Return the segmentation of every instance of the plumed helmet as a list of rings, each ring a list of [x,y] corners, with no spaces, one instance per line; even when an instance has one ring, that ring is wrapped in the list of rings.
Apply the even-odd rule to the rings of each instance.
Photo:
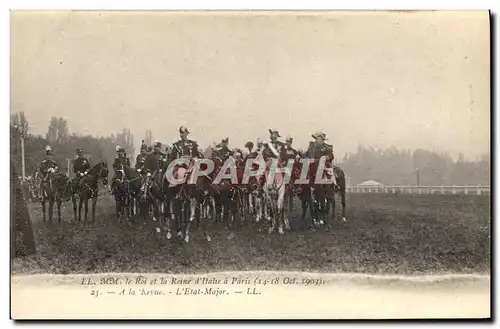
[[[115,148],[116,152],[120,152],[121,148],[122,147],[118,145],[117,144]]]
[[[276,129],[269,129],[269,133],[272,134],[274,134],[278,136],[276,137],[281,137],[278,130]]]
[[[293,137],[291,135],[287,135],[286,139],[287,143],[289,141],[293,142]]]
[[[326,134],[323,132],[317,132],[313,134],[312,133],[312,137],[315,139],[322,138],[320,139],[326,140],[327,138],[326,139]]]
[[[249,141],[245,144],[245,147],[251,149],[249,148],[253,148],[254,145],[253,142]]]
[[[179,133],[185,133],[189,134],[190,132],[187,127],[183,126],[182,125],[179,129]]]
[[[154,143],[154,147],[158,147],[161,148],[162,147],[162,143],[156,140]]]
[[[53,152],[50,146],[48,144],[45,148],[45,154],[48,155],[53,155]]]

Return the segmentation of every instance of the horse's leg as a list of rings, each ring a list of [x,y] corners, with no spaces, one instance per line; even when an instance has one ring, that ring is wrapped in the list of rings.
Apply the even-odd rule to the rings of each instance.
[[[240,195],[239,195],[234,199],[232,200],[231,207],[233,215],[235,227],[241,227],[243,219],[242,218],[242,205],[240,201]]]
[[[326,213],[326,198],[324,197],[322,197],[319,202],[319,221],[320,225],[323,225],[325,223],[326,219],[325,215]]]
[[[287,230],[291,230],[289,219],[289,216],[291,212],[291,207],[293,194],[291,190],[289,188],[288,197],[288,207],[285,207],[285,202],[283,201],[283,207],[281,208],[283,223],[284,221],[285,229]],[[287,196],[286,189],[285,185],[283,188],[284,190],[283,195],[284,193],[283,199]]]
[[[309,201],[306,199],[301,199],[301,204],[302,208],[301,213],[301,217],[300,224],[302,229],[306,229],[307,228],[307,224],[305,216],[309,205]]]
[[[78,199],[79,204],[78,209],[78,221],[81,221],[81,215],[83,203],[83,198],[80,196]]]
[[[57,206],[58,218],[58,222],[61,223],[61,212],[62,200],[57,200]]]
[[[72,203],[74,215],[75,222],[76,221],[78,220],[77,215],[77,206],[76,199],[73,193],[72,198]]]
[[[54,199],[53,201],[52,197],[49,197],[48,205],[49,207],[48,215],[49,219],[49,222],[52,222],[53,216],[53,207]]]
[[[331,204],[331,213],[330,220],[331,218],[334,222],[336,218],[336,204],[335,191],[334,191],[331,196],[330,200]]]
[[[221,222],[223,221],[222,214],[222,200],[221,202],[222,197],[221,193],[223,193],[224,192],[220,192],[215,198],[214,196],[215,215],[215,218],[216,222]]]
[[[269,192],[266,192],[266,199],[265,206],[270,206],[265,208],[268,210],[273,210],[274,204],[273,206],[274,201],[272,197],[269,194]],[[274,216],[271,216],[271,225],[268,230],[269,235],[270,234],[274,231],[275,227],[275,223],[276,221]]]
[[[204,199],[203,205],[204,209],[204,215],[201,219],[203,227],[205,237],[209,243],[211,240],[211,238],[208,232],[209,220],[212,206],[210,200],[209,196],[205,196]]]
[[[190,236],[190,232],[189,232],[191,224],[195,218],[196,216],[197,201],[195,197],[191,197],[189,200],[190,208],[189,207],[190,212],[189,214],[189,218],[186,225],[185,235],[185,239],[184,239],[186,243],[189,243]]]
[[[253,196],[252,192],[249,192],[248,197],[248,210],[250,215],[254,214],[254,209],[255,207],[253,203]]]
[[[89,197],[85,196],[84,197],[85,201],[84,199],[85,215],[85,219],[84,219],[87,223],[88,219],[88,198]]]
[[[93,198],[92,199],[92,222],[95,222],[95,217],[97,201],[97,195]]]
[[[121,195],[120,196],[118,190],[115,195],[115,216],[117,220],[120,219],[120,211]]]
[[[346,216],[346,195],[345,188],[344,188],[340,190],[341,200],[341,211],[342,219],[345,223],[347,221]]]
[[[43,198],[42,196],[41,206],[42,205],[43,218],[43,222],[47,221],[46,220],[46,203],[44,199]]]
[[[294,197],[292,186],[290,186],[288,190],[288,200],[289,206],[288,204],[289,208],[288,206],[289,209],[289,212],[293,212],[293,195]]]
[[[272,208],[270,205],[270,203],[268,197],[265,198],[266,202],[263,203],[264,216],[268,222],[272,220]]]
[[[172,213],[172,219],[175,224],[177,235],[178,237],[182,237],[181,221],[182,211],[182,201],[176,198],[174,199],[173,199],[171,203]]]
[[[280,234],[284,234],[283,228],[283,224],[284,224],[286,229],[290,231],[290,226],[288,220],[285,216],[285,209],[284,205],[285,197],[285,185],[282,185],[278,191],[277,202],[277,211],[278,229],[278,233]]]

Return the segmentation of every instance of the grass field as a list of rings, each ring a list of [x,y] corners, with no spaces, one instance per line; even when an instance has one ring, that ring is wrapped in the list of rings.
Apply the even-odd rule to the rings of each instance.
[[[55,273],[137,272],[188,273],[234,270],[293,270],[327,272],[346,272],[392,274],[479,273],[487,274],[490,270],[490,201],[489,196],[439,195],[348,194],[347,223],[336,221],[331,232],[288,232],[283,236],[258,231],[250,224],[238,230],[226,231],[223,227],[215,226],[211,228],[212,241],[208,242],[203,239],[200,232],[194,232],[191,242],[187,245],[176,239],[167,240],[164,233],[158,234],[147,224],[136,222],[119,222],[114,219],[114,202],[109,196],[101,198],[98,203],[96,223],[79,223],[73,221],[70,202],[65,205],[62,224],[41,222],[41,208],[39,204],[29,205],[37,247],[37,255],[16,259],[12,263],[12,274]],[[299,216],[298,202],[290,218],[293,223]]]

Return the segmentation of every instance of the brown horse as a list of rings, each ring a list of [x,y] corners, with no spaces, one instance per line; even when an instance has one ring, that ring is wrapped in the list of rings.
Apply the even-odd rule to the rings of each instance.
[[[82,177],[79,182],[79,186],[73,185],[72,194],[72,200],[75,220],[81,221],[81,215],[82,205],[85,205],[85,221],[87,221],[88,215],[88,200],[92,198],[92,221],[95,221],[95,212],[99,193],[98,180],[102,180],[103,185],[107,185],[107,181],[109,172],[106,162],[102,161],[95,165],[90,169],[88,174]],[[78,217],[77,214],[77,201],[76,203],[77,195],[79,199],[78,208]]]
[[[331,228],[331,222],[336,218],[335,209],[336,211],[335,202],[335,195],[339,192],[341,199],[341,205],[342,207],[341,212],[342,220],[346,223],[346,177],[344,172],[339,166],[332,166],[332,173],[335,177],[337,183],[336,187],[333,183],[327,184],[312,184],[312,199],[311,206],[312,204],[313,221],[318,220],[315,224],[320,225],[324,225],[327,230]],[[328,173],[324,172],[323,174],[323,178],[327,177]],[[311,166],[316,169],[315,165]]]
[[[214,212],[214,206],[212,201],[213,191],[211,184],[213,178],[209,175],[198,175],[194,180],[193,173],[197,170],[205,171],[201,158],[186,157],[185,159],[187,164],[177,164],[169,170],[173,171],[164,170],[165,174],[163,181],[163,188],[166,194],[166,200],[169,204],[171,217],[167,215],[167,238],[171,239],[171,225],[173,221],[176,224],[177,236],[183,238],[187,244],[190,240],[190,230],[192,222],[196,219],[197,223],[202,226],[204,236],[208,241],[212,241],[208,231],[208,223]],[[170,164],[164,166],[167,168]]]
[[[49,171],[45,179],[41,184],[42,189],[41,194],[41,200],[43,216],[43,221],[47,220],[46,219],[46,201],[49,205],[49,215],[49,221],[52,222],[53,214],[53,208],[55,203],[57,208],[58,218],[58,222],[61,223],[61,206],[63,201],[67,201],[71,193],[71,186],[69,178],[65,174],[57,172],[51,172]]]

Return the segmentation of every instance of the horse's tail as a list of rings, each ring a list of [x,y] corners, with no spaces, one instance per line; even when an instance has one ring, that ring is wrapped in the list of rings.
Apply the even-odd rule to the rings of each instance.
[[[344,193],[345,193],[346,187],[346,176],[344,171],[339,167],[338,166],[334,166],[333,168],[334,174],[335,175],[338,189],[337,192]]]

